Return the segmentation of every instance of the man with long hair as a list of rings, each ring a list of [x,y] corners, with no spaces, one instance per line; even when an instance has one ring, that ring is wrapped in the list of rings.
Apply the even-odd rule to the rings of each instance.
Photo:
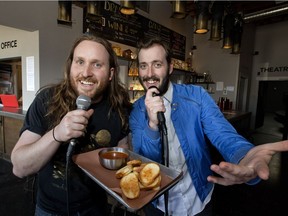
[[[129,95],[120,81],[118,75],[119,69],[116,57],[110,43],[104,39],[86,34],[78,38],[75,42],[66,61],[66,67],[63,81],[57,84],[46,86],[39,90],[33,102],[27,112],[23,126],[20,132],[20,137],[12,152],[11,158],[13,165],[13,173],[20,178],[37,173],[38,188],[35,215],[107,215],[106,209],[107,199],[105,191],[92,180],[78,167],[72,162],[70,166],[70,176],[66,175],[66,153],[71,139],[76,139],[77,143],[74,150],[75,154],[90,151],[102,147],[119,146],[128,148],[128,117],[130,108]],[[80,94],[91,98],[91,104],[88,110],[77,109],[76,100]],[[69,190],[69,203],[67,197],[67,190]],[[70,184],[66,185],[68,177]]]

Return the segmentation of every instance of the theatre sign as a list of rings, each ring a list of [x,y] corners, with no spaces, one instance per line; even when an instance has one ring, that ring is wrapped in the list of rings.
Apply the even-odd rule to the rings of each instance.
[[[271,66],[267,63],[266,63],[262,65],[264,66],[260,66],[257,71],[257,79],[262,80],[270,80],[287,79],[288,81],[288,66],[284,65],[275,66]]]

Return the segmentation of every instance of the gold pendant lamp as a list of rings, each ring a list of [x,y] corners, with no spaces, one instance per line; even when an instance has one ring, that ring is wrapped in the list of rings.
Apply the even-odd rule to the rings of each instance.
[[[182,19],[186,18],[187,15],[186,10],[186,2],[182,0],[176,0],[172,1],[172,8],[173,12],[171,16],[171,18]]]
[[[128,15],[132,15],[136,13],[136,10],[135,1],[127,0],[121,0],[120,3],[120,12],[123,14]]]
[[[218,41],[221,40],[222,28],[222,18],[224,14],[224,6],[223,2],[219,2],[215,1],[213,4],[211,11],[212,13],[211,27],[210,36],[210,40],[214,41]]]
[[[238,13],[235,17],[233,32],[233,41],[232,50],[231,54],[239,54],[240,52],[241,43],[243,26],[243,20],[241,15],[239,14]]]
[[[225,49],[231,49],[233,44],[233,33],[234,19],[234,15],[232,14],[227,14],[224,19],[224,25],[223,40],[223,44],[222,48]]]
[[[210,2],[208,1],[200,1],[196,3],[196,9],[197,7],[196,16],[196,26],[195,33],[200,34],[204,34],[208,32],[208,23],[210,14],[209,13],[209,6]]]

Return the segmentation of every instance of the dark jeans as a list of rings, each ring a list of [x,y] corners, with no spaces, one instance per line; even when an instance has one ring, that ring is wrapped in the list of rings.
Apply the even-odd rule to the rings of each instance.
[[[76,212],[78,213],[70,214],[70,216],[106,216],[108,215],[105,210],[106,210],[104,206],[102,210],[95,208],[88,208],[82,211]],[[66,216],[61,214],[56,214],[47,212],[36,205],[35,214],[35,216]]]
[[[144,209],[145,215],[148,216],[164,216],[164,213],[160,210],[159,209],[154,207],[152,203],[148,204]],[[204,210],[196,215],[194,216],[213,216],[213,204],[212,200],[205,206]]]

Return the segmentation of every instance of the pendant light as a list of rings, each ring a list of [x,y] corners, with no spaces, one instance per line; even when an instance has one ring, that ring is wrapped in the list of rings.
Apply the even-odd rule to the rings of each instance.
[[[214,41],[218,41],[221,40],[222,28],[222,18],[224,14],[224,6],[223,2],[215,1],[213,4],[211,11],[212,17],[211,23],[210,40]]]
[[[135,5],[135,1],[127,0],[121,0],[120,3],[120,12],[123,14],[127,15],[131,15],[135,14],[136,10],[135,7],[136,9]]]
[[[210,2],[208,1],[200,1],[196,3],[196,9],[197,7],[196,14],[196,26],[195,33],[200,34],[204,34],[208,32],[208,23],[210,14],[209,13],[209,6]]]
[[[72,14],[72,2],[66,1],[58,1],[58,21],[67,22],[71,22],[72,18],[71,16]]]
[[[173,12],[171,16],[171,18],[182,19],[186,18],[187,14],[185,10],[186,10],[186,2],[182,0],[175,0],[173,1],[172,2],[172,8]]]
[[[100,16],[99,6],[99,2],[95,1],[87,1],[87,15],[93,15]]]
[[[234,19],[234,15],[232,14],[227,14],[224,19],[224,25],[223,40],[223,44],[222,48],[225,49],[231,49],[233,44],[233,33]]]
[[[232,50],[231,54],[239,54],[240,52],[241,43],[243,26],[243,20],[241,15],[239,14],[238,13],[235,17],[234,21],[233,34],[233,41]]]

